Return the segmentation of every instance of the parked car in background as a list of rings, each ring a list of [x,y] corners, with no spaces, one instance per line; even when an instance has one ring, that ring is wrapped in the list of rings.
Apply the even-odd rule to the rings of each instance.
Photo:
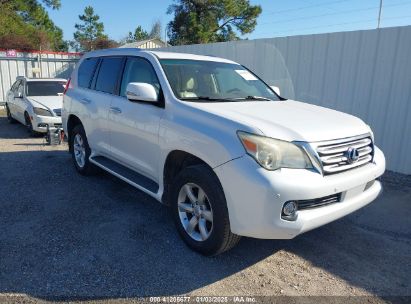
[[[214,57],[130,49],[113,49],[86,53],[75,68],[64,97],[62,118],[75,168],[80,174],[89,175],[98,166],[169,206],[178,231],[184,241],[193,249],[205,255],[215,255],[233,247],[242,236],[270,239],[289,239],[342,217],[372,202],[381,192],[381,184],[377,179],[385,171],[385,157],[377,147],[370,127],[356,117],[336,111],[283,98],[256,75],[240,64],[229,60]]]
[[[6,105],[7,116],[10,123],[17,121],[27,126],[28,131],[33,135],[37,133],[43,133],[47,132],[47,127],[62,127],[61,116],[62,98],[66,83],[66,79],[53,79],[37,78],[33,79],[19,76],[7,94]]]

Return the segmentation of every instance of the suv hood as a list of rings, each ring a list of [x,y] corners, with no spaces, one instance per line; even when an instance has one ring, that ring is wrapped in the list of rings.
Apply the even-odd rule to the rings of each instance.
[[[364,134],[370,132],[370,128],[360,119],[348,114],[326,108],[292,100],[286,100],[284,101],[267,102],[261,101],[233,102],[209,103],[196,103],[195,107],[242,124],[251,128],[258,128],[265,136],[290,141],[303,141],[312,142],[336,139],[354,136]]]
[[[60,109],[62,108],[63,96],[31,96],[26,98],[30,101],[34,107],[44,107],[50,110]]]

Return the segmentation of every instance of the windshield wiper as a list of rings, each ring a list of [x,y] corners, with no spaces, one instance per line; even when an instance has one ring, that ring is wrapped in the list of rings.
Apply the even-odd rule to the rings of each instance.
[[[249,95],[251,96],[236,98],[212,98],[208,96],[188,97],[184,97],[180,98],[180,100],[191,101],[198,101],[196,100],[202,101],[200,100],[209,101],[225,101],[232,102],[244,100],[249,101],[272,101],[274,100],[264,97],[259,96],[255,96]]]
[[[272,101],[274,100],[264,97],[260,96],[256,96],[248,95],[250,96],[239,98],[236,99],[239,100],[248,100],[265,101]]]
[[[195,101],[199,100],[210,101],[235,101],[235,99],[221,98],[212,98],[208,96],[199,96],[197,97],[184,97],[180,98],[180,100],[189,101]]]

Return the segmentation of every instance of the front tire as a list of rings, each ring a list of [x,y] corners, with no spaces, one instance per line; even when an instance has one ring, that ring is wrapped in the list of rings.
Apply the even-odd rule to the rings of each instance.
[[[39,133],[35,131],[34,132],[33,126],[29,115],[26,111],[24,114],[26,126],[27,128],[27,130],[30,136],[33,137],[38,136]]]
[[[234,247],[239,241],[241,237],[231,232],[225,196],[220,183],[217,177],[213,171],[205,165],[195,165],[183,169],[178,175],[172,187],[171,206],[173,219],[180,235],[186,244],[192,249],[204,255],[209,256],[217,255]]]
[[[89,161],[90,153],[91,155],[91,150],[88,143],[85,131],[82,125],[80,124],[74,127],[72,132],[70,136],[70,149],[72,156],[73,161],[76,171],[82,175],[93,175],[96,171],[96,167]]]
[[[10,124],[12,124],[16,123],[16,121],[12,116],[9,108],[7,104],[6,103],[6,108],[7,118]]]

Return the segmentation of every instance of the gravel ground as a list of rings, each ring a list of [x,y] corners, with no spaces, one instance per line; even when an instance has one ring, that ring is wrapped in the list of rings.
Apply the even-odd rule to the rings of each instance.
[[[65,144],[57,147],[43,146],[43,138],[29,138],[22,124],[9,125],[2,112],[0,119],[0,302],[72,301],[137,299],[142,296],[200,295],[210,296],[366,296],[368,302],[382,302],[391,296],[411,296],[411,177],[388,172],[383,178],[384,192],[374,203],[347,217],[291,240],[261,240],[244,238],[236,248],[218,257],[207,258],[190,251],[179,238],[166,208],[148,196],[105,172],[93,177],[82,177],[75,172]]]

